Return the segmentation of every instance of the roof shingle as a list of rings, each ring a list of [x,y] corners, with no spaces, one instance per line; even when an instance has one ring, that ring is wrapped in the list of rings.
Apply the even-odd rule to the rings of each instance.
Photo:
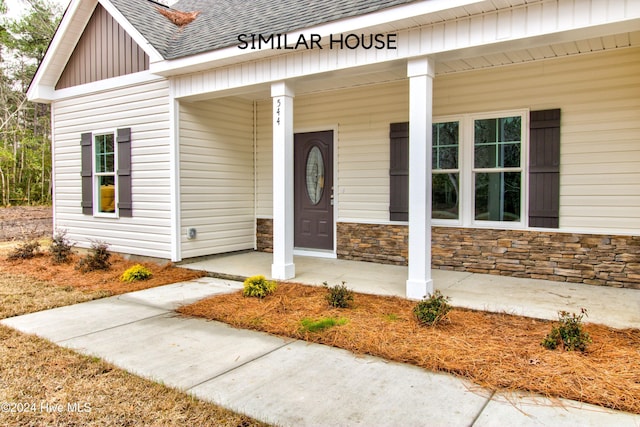
[[[387,8],[413,2],[414,0],[308,0],[303,2],[299,0],[181,0],[171,8],[185,12],[201,12],[193,22],[181,28],[176,26],[158,12],[155,8],[164,7],[150,0],[111,0],[114,5],[131,23],[156,49],[166,59],[174,59],[215,50],[239,44],[238,38],[239,34],[283,34],[350,17],[363,15]]]

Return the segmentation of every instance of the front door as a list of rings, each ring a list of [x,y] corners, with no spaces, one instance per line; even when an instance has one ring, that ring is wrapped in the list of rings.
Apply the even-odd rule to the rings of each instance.
[[[334,246],[333,203],[333,131],[320,131],[322,132],[299,133],[294,135],[294,205],[295,209],[294,220],[294,246],[298,248],[333,250]]]

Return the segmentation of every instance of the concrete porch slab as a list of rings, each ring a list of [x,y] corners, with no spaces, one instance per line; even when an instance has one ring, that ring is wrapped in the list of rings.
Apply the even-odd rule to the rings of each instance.
[[[640,328],[640,290],[609,287],[492,275],[433,269],[432,274],[435,289],[450,297],[452,305],[473,309],[508,313],[552,320],[558,320],[558,311],[563,310],[579,314],[582,307],[586,308],[588,315],[583,321],[603,324],[617,328]],[[355,261],[299,256],[295,256],[296,276],[292,281],[313,285],[320,285],[325,281],[331,285],[339,284],[344,280],[347,287],[357,292],[405,297],[406,267]],[[238,253],[221,255],[182,264],[182,267],[237,276],[248,276],[260,274],[270,277],[272,255],[268,253],[250,251]]]

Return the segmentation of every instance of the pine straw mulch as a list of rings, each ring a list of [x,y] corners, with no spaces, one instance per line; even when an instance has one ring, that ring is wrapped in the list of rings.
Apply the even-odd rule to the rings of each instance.
[[[4,258],[0,258],[0,273],[20,274],[40,281],[44,281],[53,285],[65,287],[69,286],[86,292],[97,291],[102,291],[107,295],[115,295],[194,279],[202,277],[204,273],[176,267],[170,263],[162,265],[151,262],[144,262],[127,260],[118,255],[112,254],[109,261],[111,265],[109,270],[83,273],[75,268],[81,256],[77,254],[72,255],[70,262],[62,264],[55,264],[48,253],[42,252],[32,259],[11,261]],[[136,264],[141,264],[152,271],[153,276],[146,280],[130,282],[121,282],[120,277],[124,271]]]
[[[593,339],[585,353],[546,350],[540,343],[551,329],[553,322],[505,314],[499,314],[454,308],[449,314],[449,322],[435,327],[420,326],[411,313],[415,303],[401,298],[356,294],[353,309],[337,309],[329,307],[325,298],[327,290],[323,288],[283,282],[274,294],[262,300],[244,297],[241,292],[212,297],[178,309],[180,313],[224,322],[239,328],[252,329],[342,348],[358,354],[367,354],[399,362],[414,364],[427,370],[451,373],[471,380],[480,386],[495,390],[524,390],[552,397],[561,397],[640,414],[640,329],[617,330],[594,324],[586,324],[585,329]],[[304,318],[318,319],[323,317],[346,318],[349,323],[311,334],[300,329],[300,321]]]

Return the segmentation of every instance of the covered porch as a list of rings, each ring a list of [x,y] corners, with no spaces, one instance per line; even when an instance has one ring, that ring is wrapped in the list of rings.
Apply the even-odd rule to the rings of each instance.
[[[640,323],[640,291],[632,289],[623,289],[608,287],[452,271],[433,269],[432,274],[436,290],[449,297],[452,305],[471,309],[506,313],[544,319],[557,320],[559,310],[579,313],[581,308],[586,308],[588,315],[585,321],[620,328],[638,327]],[[407,267],[384,264],[302,256],[294,256],[297,277],[291,281],[312,285],[322,285],[325,281],[331,286],[344,282],[348,288],[360,293],[404,297],[407,273]],[[213,276],[239,280],[245,277],[261,274],[271,278],[272,253],[246,251],[185,261],[181,267],[204,271]]]

